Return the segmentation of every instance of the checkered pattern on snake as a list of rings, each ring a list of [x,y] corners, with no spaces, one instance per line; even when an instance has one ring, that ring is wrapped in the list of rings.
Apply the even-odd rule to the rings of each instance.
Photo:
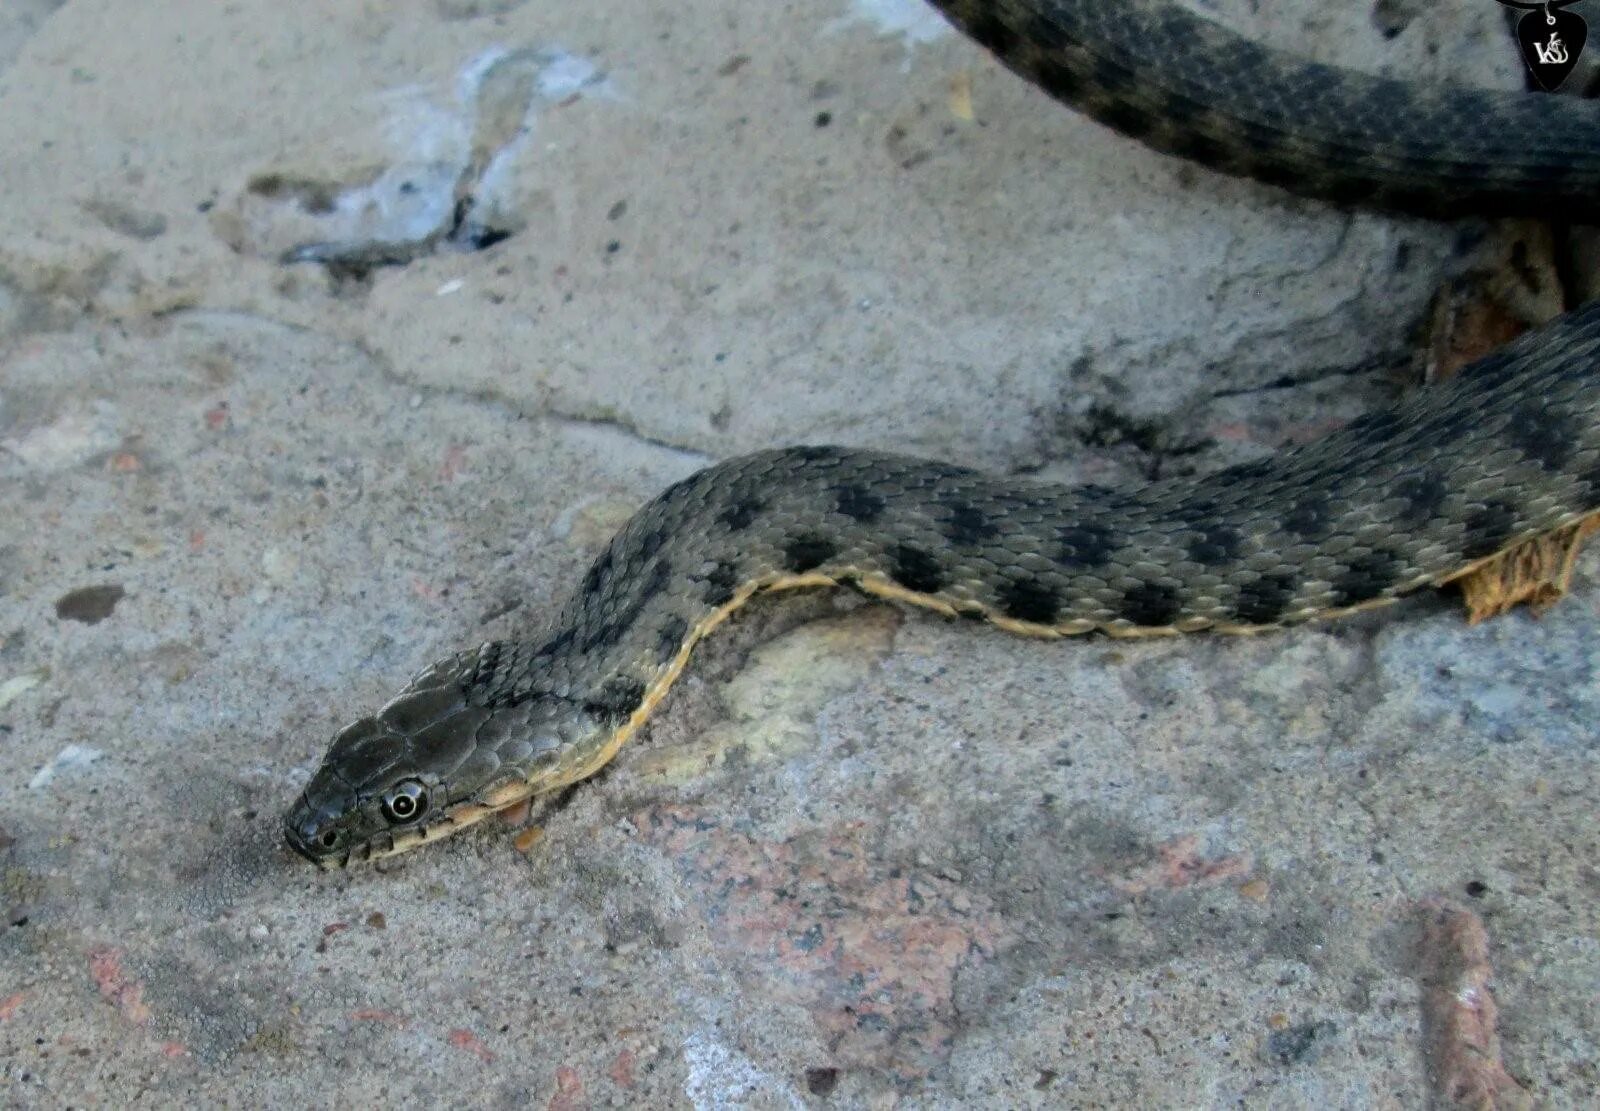
[[[343,730],[286,821],[290,845],[324,866],[401,851],[468,825],[496,809],[593,774],[646,718],[684,666],[693,644],[751,596],[765,590],[837,584],[1038,636],[1259,630],[1368,607],[1452,578],[1513,545],[1600,510],[1600,305],[1591,303],[1468,368],[1456,379],[1271,460],[1128,490],[1070,489],[993,476],[934,461],[838,447],[790,447],[728,460],[676,484],[640,510],[601,554],[551,626],[528,640],[485,644],[427,667],[389,705]],[[1252,44],[1171,6],[1058,0],[950,0],[939,5],[972,36],[1046,91],[1159,148],[1336,201],[1367,200],[1430,212],[1589,212],[1600,194],[1600,118],[1592,104],[1545,96],[1417,87],[1301,62]]]

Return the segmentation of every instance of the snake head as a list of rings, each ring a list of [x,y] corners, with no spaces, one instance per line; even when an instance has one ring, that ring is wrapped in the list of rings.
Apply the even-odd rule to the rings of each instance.
[[[488,699],[472,679],[480,670],[478,654],[492,646],[439,661],[416,676],[401,693],[375,714],[358,720],[338,732],[318,769],[285,817],[285,837],[293,850],[325,869],[390,855],[447,835],[540,792],[589,773],[564,758],[581,749],[571,743],[603,727],[593,715],[552,694],[507,700]]]
[[[285,818],[285,834],[292,849],[323,867],[348,864],[351,859],[383,854],[385,842],[410,829],[424,829],[436,799],[446,798],[448,787],[438,777],[419,768],[405,768],[403,758],[408,749],[405,737],[388,728],[380,714],[355,721],[337,733],[323,762]]]
[[[507,730],[526,723],[527,715],[515,707],[498,709],[472,704],[466,696],[459,657],[430,667],[379,712],[346,725],[334,738],[319,768],[285,817],[285,835],[291,848],[325,869],[388,855],[446,835],[532,793],[523,776],[504,764],[504,748],[520,754],[528,749],[527,743],[508,743]]]

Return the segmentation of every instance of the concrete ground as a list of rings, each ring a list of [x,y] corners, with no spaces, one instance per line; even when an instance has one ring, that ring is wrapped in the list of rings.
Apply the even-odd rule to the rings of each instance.
[[[709,460],[772,444],[828,441],[923,452],[1007,472],[1113,483],[1228,464],[1315,435],[1392,396],[1419,318],[1473,230],[1333,210],[1158,157],[1054,105],[909,2],[395,0],[391,3],[21,0],[0,11],[0,843],[0,1049],[6,1105],[932,1106],[1582,1106],[1600,1090],[1600,771],[1596,561],[1554,611],[1467,627],[1448,598],[1267,638],[1041,644],[894,609],[814,596],[758,605],[705,647],[652,726],[608,771],[515,825],[503,821],[381,866],[321,875],[283,847],[279,819],[339,724],[379,703],[422,664],[461,645],[534,630],[632,508]],[[1293,6],[1265,22],[1242,0],[1217,13],[1250,33],[1357,66],[1515,86],[1521,77],[1490,5]]]

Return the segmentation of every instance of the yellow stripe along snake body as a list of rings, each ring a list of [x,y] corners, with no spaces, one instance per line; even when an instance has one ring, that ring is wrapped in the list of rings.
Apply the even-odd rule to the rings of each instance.
[[[465,827],[497,809],[582,779],[602,767],[662,699],[698,640],[759,591],[838,584],[1037,636],[1260,630],[1381,604],[1423,586],[1447,581],[1514,545],[1600,510],[1600,302],[1567,315],[1390,410],[1366,416],[1318,442],[1264,461],[1127,490],[1073,489],[990,476],[941,462],[838,447],[791,447],[730,459],[679,482],[641,509],[608,545],[550,627],[533,639],[486,644],[430,665],[385,707],[343,729],[285,821],[290,846],[325,867],[399,852]],[[1581,215],[1600,207],[1600,114],[1591,102],[1455,88],[1426,89],[1287,58],[1165,4],[1056,0],[952,0],[938,4],[957,24],[1044,90],[1161,149],[1339,202],[1369,202],[1440,214],[1470,211]]]

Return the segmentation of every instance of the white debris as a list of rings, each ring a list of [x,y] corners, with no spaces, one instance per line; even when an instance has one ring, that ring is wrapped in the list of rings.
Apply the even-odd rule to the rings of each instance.
[[[4,709],[23,694],[41,684],[48,673],[41,671],[35,671],[14,676],[0,683],[0,709]]]
[[[608,81],[591,60],[559,50],[554,50],[545,56],[537,87],[540,94],[552,102],[558,102],[576,93],[586,91],[605,94],[610,91]]]
[[[880,34],[903,36],[909,53],[915,46],[931,43],[954,31],[942,15],[923,0],[852,0],[850,14],[830,22],[825,28],[825,33],[831,34],[857,23],[866,23],[875,26]]]
[[[45,472],[53,472],[80,465],[94,456],[115,448],[122,440],[121,422],[114,406],[105,400],[90,403],[86,410],[69,411],[51,423],[33,428],[16,437],[0,439],[0,449],[14,456],[28,467]]]
[[[757,1093],[777,1101],[784,1099],[794,1108],[803,1108],[806,1104],[781,1079],[757,1067],[744,1055],[730,1048],[712,1035],[696,1031],[685,1040],[683,1051],[689,1074],[685,1082],[685,1094],[697,1111],[716,1111],[747,1106]]]
[[[104,754],[100,750],[75,744],[69,744],[60,751],[52,762],[41,768],[29,781],[29,789],[39,789],[49,784],[59,771],[87,766],[101,759]]]

